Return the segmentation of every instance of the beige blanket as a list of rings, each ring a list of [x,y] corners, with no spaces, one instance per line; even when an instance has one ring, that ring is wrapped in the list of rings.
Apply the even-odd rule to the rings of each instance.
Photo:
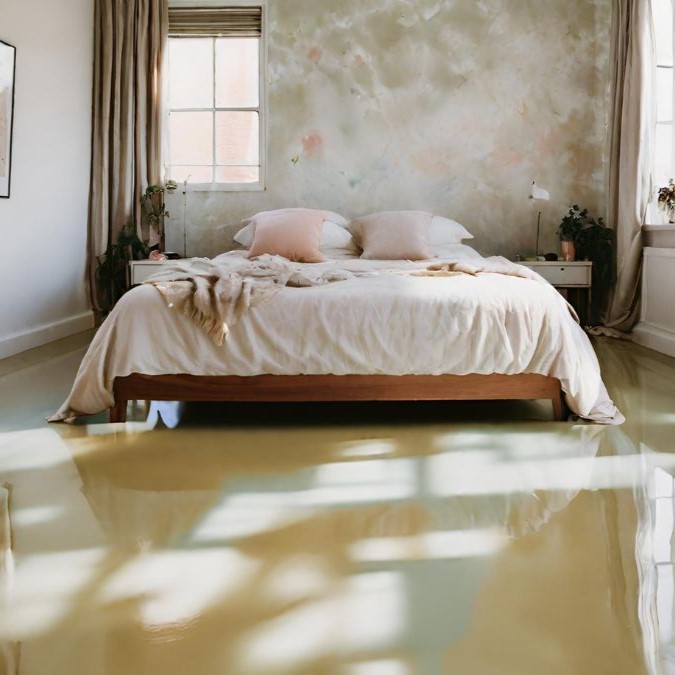
[[[154,286],[161,294],[170,308],[174,308],[187,316],[211,337],[216,345],[222,346],[227,337],[229,330],[248,309],[273,296],[286,286],[304,287],[317,286],[352,278],[354,274],[338,267],[313,270],[306,265],[295,264],[282,257],[265,255],[253,260],[235,258],[219,263],[206,259],[195,259],[177,263],[166,268],[145,282]]]

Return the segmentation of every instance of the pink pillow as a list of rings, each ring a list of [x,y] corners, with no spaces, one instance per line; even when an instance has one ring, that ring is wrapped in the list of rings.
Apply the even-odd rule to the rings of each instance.
[[[327,212],[309,209],[291,208],[261,213],[254,216],[255,230],[254,240],[248,253],[249,259],[264,254],[279,255],[285,257],[292,261],[309,263],[322,262],[326,260],[320,250],[320,242],[323,222]]]
[[[363,249],[362,258],[369,259],[392,260],[419,260],[428,259],[433,257],[428,240],[429,228],[432,217],[431,213],[416,211],[393,211],[377,213],[367,216],[357,218],[350,224],[350,229],[358,245]]]

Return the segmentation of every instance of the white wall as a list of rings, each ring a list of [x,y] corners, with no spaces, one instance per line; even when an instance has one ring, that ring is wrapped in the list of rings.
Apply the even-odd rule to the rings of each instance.
[[[88,306],[85,283],[88,187],[89,178],[93,41],[93,0],[0,0],[0,38],[17,47],[17,59],[13,151],[10,199],[0,199],[0,358],[85,329],[93,325],[93,318]]]
[[[668,248],[646,247],[644,251],[642,282],[642,297],[640,321],[633,331],[633,340],[637,343],[673,357],[675,357],[675,313],[672,300],[672,290],[675,285],[675,248]]]

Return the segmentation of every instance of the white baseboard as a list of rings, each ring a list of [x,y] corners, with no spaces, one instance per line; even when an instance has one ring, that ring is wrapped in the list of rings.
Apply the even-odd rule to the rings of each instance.
[[[95,324],[93,312],[88,311],[62,320],[41,324],[34,328],[0,338],[0,359],[5,358],[68,336],[93,328]]]
[[[648,322],[642,321],[633,329],[632,336],[632,340],[636,343],[667,355],[675,358],[675,332],[661,326],[657,326]]]

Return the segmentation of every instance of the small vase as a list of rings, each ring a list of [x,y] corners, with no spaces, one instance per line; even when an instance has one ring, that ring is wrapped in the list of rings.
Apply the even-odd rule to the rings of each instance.
[[[561,241],[561,252],[563,261],[567,262],[571,262],[575,260],[575,247],[573,241]]]

